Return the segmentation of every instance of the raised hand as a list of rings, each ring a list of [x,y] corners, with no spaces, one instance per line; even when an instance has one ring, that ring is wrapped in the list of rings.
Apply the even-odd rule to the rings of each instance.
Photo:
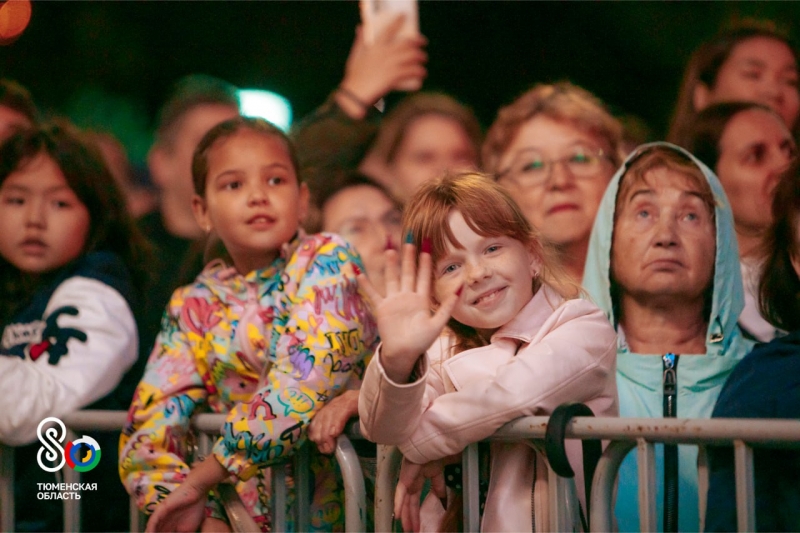
[[[427,73],[425,66],[427,56],[422,47],[428,42],[423,36],[397,38],[405,16],[401,14],[386,27],[371,45],[366,44],[361,26],[356,27],[356,37],[347,60],[344,79],[340,85],[345,91],[365,105],[370,106],[396,88],[401,82],[410,78],[423,79]],[[337,94],[336,99],[342,109],[354,118],[362,118],[366,113],[367,109],[359,105],[346,95]]]
[[[371,302],[382,343],[380,355],[380,360],[390,379],[398,383],[407,382],[416,362],[441,333],[459,296],[461,289],[444,300],[435,312],[431,311],[433,305],[430,295],[432,274],[432,258],[426,250],[428,243],[423,243],[423,251],[419,257],[419,269],[417,273],[415,256],[417,251],[413,244],[404,244],[402,250],[402,266],[398,268],[398,253],[394,250],[386,250],[386,296],[382,297],[363,274],[357,278]]]
[[[444,477],[444,465],[442,460],[430,462],[423,465],[410,462],[404,458],[402,464],[398,484],[395,491],[394,508],[394,516],[400,519],[403,530],[416,532],[420,530],[420,502],[422,489],[426,479],[431,479],[431,491],[441,499],[446,499],[446,491]]]

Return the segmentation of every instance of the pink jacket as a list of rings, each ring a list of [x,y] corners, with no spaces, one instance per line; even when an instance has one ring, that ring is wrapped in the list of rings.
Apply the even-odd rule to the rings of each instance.
[[[495,332],[487,346],[449,355],[450,338],[444,335],[431,347],[420,365],[422,378],[412,383],[398,384],[388,379],[381,364],[379,349],[367,369],[358,402],[362,433],[377,443],[398,445],[407,459],[418,464],[433,461],[462,451],[468,444],[485,439],[506,423],[522,416],[547,415],[564,402],[584,402],[599,416],[618,416],[618,406],[615,376],[616,338],[614,330],[602,312],[592,303],[580,299],[564,300],[551,288],[544,286],[513,320]],[[492,443],[491,476],[482,527],[486,531],[544,531],[549,525],[548,507],[547,464],[528,444]],[[580,442],[568,441],[567,448],[581,495],[583,484]]]

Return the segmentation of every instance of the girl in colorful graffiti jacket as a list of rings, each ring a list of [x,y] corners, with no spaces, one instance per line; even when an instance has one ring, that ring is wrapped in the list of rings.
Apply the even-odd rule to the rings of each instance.
[[[361,427],[367,437],[379,443],[398,444],[405,457],[395,498],[395,515],[401,518],[405,530],[437,528],[444,511],[437,495],[442,496],[442,463],[468,445],[491,436],[502,425],[521,416],[547,415],[564,402],[584,402],[599,416],[616,416],[615,351],[616,337],[610,324],[595,305],[575,297],[578,291],[564,282],[544,243],[509,195],[495,181],[478,174],[462,174],[423,184],[405,210],[404,223],[408,241],[421,242],[421,253],[410,243],[403,245],[401,267],[396,250],[387,251],[386,293],[385,298],[365,280],[365,287],[374,306],[382,343],[367,370],[359,400]],[[491,447],[491,472],[482,527],[484,531],[541,531],[549,528],[547,466],[544,458],[526,444],[493,443]],[[420,490],[423,478],[432,478],[434,488],[420,510]],[[580,443],[566,443],[574,466],[580,465]],[[583,487],[583,470],[577,467],[577,487]],[[451,498],[449,508],[456,508]]]
[[[346,242],[331,234],[304,235],[298,226],[308,206],[308,189],[299,179],[293,148],[282,132],[264,120],[239,117],[222,123],[208,132],[196,149],[192,169],[195,188],[194,211],[200,226],[207,232],[215,231],[224,246],[227,257],[209,263],[193,284],[176,290],[162,320],[162,328],[129,412],[129,419],[120,443],[120,474],[125,485],[143,511],[153,514],[147,528],[151,531],[225,530],[224,515],[211,490],[221,481],[234,480],[240,497],[260,528],[270,530],[266,467],[287,458],[305,440],[309,421],[328,401],[347,388],[358,387],[367,355],[372,353],[377,330],[359,293],[355,277],[359,260]],[[327,458],[316,455],[312,463],[315,486],[312,528],[329,530],[340,528],[342,515],[334,469]],[[190,468],[189,422],[192,415],[201,412],[227,413],[227,419],[209,457]]]

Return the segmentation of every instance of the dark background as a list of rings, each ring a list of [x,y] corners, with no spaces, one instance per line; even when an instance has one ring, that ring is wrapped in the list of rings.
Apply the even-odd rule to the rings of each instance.
[[[292,102],[296,119],[316,107],[340,80],[359,16],[356,0],[320,2],[33,2],[31,24],[17,41],[0,48],[0,73],[27,86],[43,111],[69,115],[81,125],[109,129],[123,139],[135,161],[141,161],[149,143],[153,118],[171,83],[184,74],[202,72],[222,77],[240,86],[276,90]],[[491,123],[498,108],[535,83],[568,79],[594,92],[618,114],[642,118],[657,138],[665,131],[685,63],[694,48],[727,21],[748,17],[769,18],[790,29],[800,21],[800,3],[794,2],[620,2],[524,2],[420,1],[420,30],[429,40],[429,74],[424,88],[446,91],[474,108],[485,128]]]

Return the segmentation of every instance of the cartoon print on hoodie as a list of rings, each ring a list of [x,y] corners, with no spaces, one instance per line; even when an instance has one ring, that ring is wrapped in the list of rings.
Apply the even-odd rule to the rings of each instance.
[[[716,249],[714,268],[712,302],[706,337],[706,353],[681,357],[677,372],[677,418],[710,418],[716,400],[728,376],[736,365],[753,347],[742,335],[736,323],[744,304],[743,288],[731,207],[718,179],[710,169],[683,149],[667,143],[659,142],[641,146],[630,155],[612,179],[603,197],[592,231],[583,281],[583,285],[591,298],[606,314],[619,333],[617,356],[617,381],[621,417],[659,418],[663,416],[662,354],[636,354],[628,349],[614,313],[611,291],[610,262],[616,200],[621,178],[635,159],[649,148],[660,146],[675,150],[688,157],[698,166],[707,180],[715,199]],[[698,531],[699,525],[697,457],[697,446],[679,446],[679,531]],[[616,504],[616,517],[620,531],[639,531],[638,502],[638,483],[635,453],[630,453],[620,468]],[[656,446],[656,502],[663,502],[663,455],[661,446]],[[663,506],[658,505],[657,527],[662,527]]]

